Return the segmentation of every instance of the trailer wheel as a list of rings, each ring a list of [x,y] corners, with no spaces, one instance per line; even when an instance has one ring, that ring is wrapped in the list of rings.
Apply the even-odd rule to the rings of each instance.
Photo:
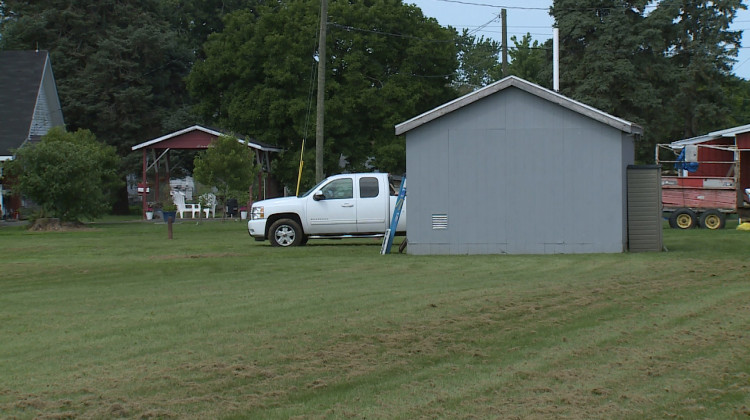
[[[698,219],[696,215],[692,210],[686,208],[682,208],[674,211],[670,216],[669,221],[670,227],[674,228],[685,229],[689,229],[695,227],[697,223]]]
[[[708,229],[715,230],[724,228],[726,220],[726,218],[724,214],[716,210],[708,210],[700,215],[700,219],[699,222],[701,227]]]

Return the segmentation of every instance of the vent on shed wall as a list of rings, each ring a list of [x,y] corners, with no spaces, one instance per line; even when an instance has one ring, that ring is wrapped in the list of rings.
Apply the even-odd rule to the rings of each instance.
[[[433,214],[432,217],[432,229],[435,230],[443,230],[448,228],[448,215],[446,214]]]

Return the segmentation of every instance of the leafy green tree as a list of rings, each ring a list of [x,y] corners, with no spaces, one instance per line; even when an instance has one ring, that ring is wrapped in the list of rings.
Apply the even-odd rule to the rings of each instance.
[[[702,1],[661,1],[648,18],[650,28],[656,35],[652,41],[662,40],[660,47],[672,71],[662,74],[661,83],[669,98],[668,105],[676,121],[674,135],[685,137],[692,137],[724,126],[728,121],[730,105],[725,94],[725,86],[732,83],[731,69],[740,46],[741,31],[728,30],[738,10],[746,8],[740,0]]]
[[[645,127],[644,141],[638,142],[637,159],[645,162],[653,160],[653,146],[657,142],[698,135],[727,123],[730,114],[723,88],[730,82],[731,64],[739,46],[739,34],[728,29],[738,10],[744,8],[740,0],[706,1],[669,0],[658,2],[654,10],[646,10],[652,3],[647,0],[584,0],[556,0],[551,10],[561,35],[561,89],[564,94],[623,118],[639,123]]]
[[[528,33],[519,40],[516,36],[510,36],[514,46],[509,49],[510,62],[508,67],[509,75],[514,75],[531,82],[548,88],[552,88],[552,43],[549,39],[544,45],[535,40],[532,42],[531,34]]]
[[[556,0],[552,9],[560,35],[561,42],[560,85],[562,93],[588,104],[623,118],[641,122],[639,117],[646,114],[646,110],[659,106],[659,98],[652,94],[652,85],[643,68],[652,64],[655,53],[646,41],[647,35],[644,30],[645,8],[649,0],[624,1],[620,0]]]
[[[502,78],[502,63],[498,60],[502,47],[500,43],[490,39],[485,39],[482,35],[478,40],[475,35],[470,35],[468,29],[463,29],[462,34],[457,38],[459,67],[457,71],[457,76],[453,83],[460,93],[468,93],[479,88],[486,86]]]
[[[24,196],[30,199],[41,208],[41,216],[58,218],[64,221],[76,221],[100,217],[109,210],[114,199],[111,191],[121,183],[116,170],[119,160],[113,148],[100,143],[89,130],[79,130],[75,132],[68,132],[56,126],[39,143],[27,145],[16,151],[16,159],[9,163],[10,172],[18,178],[18,190]]]
[[[724,85],[724,91],[726,99],[729,103],[731,111],[729,118],[728,126],[737,126],[746,124],[750,119],[750,81],[732,75],[729,82]]]
[[[221,32],[224,28],[223,20],[227,14],[243,9],[251,9],[258,2],[243,0],[161,0],[174,27],[179,31],[187,34],[187,40],[190,47],[199,58],[205,58],[202,47],[210,34],[217,32]]]
[[[216,187],[220,193],[220,198],[224,200],[228,198],[237,198],[241,201],[246,201],[249,190],[257,176],[259,169],[254,160],[254,154],[250,148],[233,136],[221,136],[211,143],[209,148],[197,154],[194,163],[194,178],[200,183]]]
[[[457,65],[454,31],[443,28],[433,19],[426,19],[416,6],[391,1],[349,2],[334,0],[329,5],[326,77],[325,172],[330,173],[374,167],[383,171],[403,172],[405,165],[404,142],[394,136],[394,125],[456,97],[450,86]],[[196,102],[199,114],[223,127],[250,134],[261,141],[278,144],[287,150],[277,168],[277,173],[286,185],[296,184],[301,141],[314,133],[314,104],[318,12],[318,3],[292,0],[278,4],[259,4],[251,10],[241,10],[227,16],[223,32],[210,35],[204,47],[207,59],[196,62],[188,79],[188,86]],[[343,169],[338,166],[342,156],[346,163]]]

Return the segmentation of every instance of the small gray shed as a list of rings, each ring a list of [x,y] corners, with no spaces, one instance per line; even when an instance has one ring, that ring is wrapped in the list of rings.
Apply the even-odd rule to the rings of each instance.
[[[397,135],[405,134],[408,185],[407,224],[408,252],[412,254],[498,254],[615,253],[627,250],[627,183],[626,168],[634,161],[634,139],[642,134],[641,127],[519,78],[511,76],[397,125],[395,129]]]

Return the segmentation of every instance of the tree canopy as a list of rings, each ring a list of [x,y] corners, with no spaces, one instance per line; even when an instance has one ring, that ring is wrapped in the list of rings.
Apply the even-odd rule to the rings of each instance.
[[[740,33],[728,30],[737,10],[746,8],[739,0],[707,1],[664,0],[653,5],[651,0],[556,0],[551,12],[560,31],[561,43],[561,92],[566,95],[618,116],[645,125],[645,140],[639,144],[638,154],[641,161],[651,161],[655,143],[693,136],[726,126],[730,114],[723,87],[731,82],[730,68],[740,43]]]
[[[454,85],[461,93],[468,93],[479,88],[486,86],[502,78],[502,63],[498,60],[502,47],[500,42],[489,39],[485,39],[483,36],[478,39],[475,35],[471,35],[466,28],[457,40],[458,50],[459,66],[457,72],[457,76],[454,81]]]
[[[59,127],[54,127],[39,143],[27,145],[16,151],[16,159],[9,163],[10,172],[18,178],[18,190],[41,208],[40,216],[58,218],[64,221],[79,221],[83,219],[93,219],[106,214],[114,200],[112,192],[120,183],[117,171],[119,158],[112,147],[104,145],[96,140],[95,136],[88,130],[79,130],[75,132],[67,132]]]
[[[83,0],[0,0],[0,49],[49,49],[66,121],[70,129],[87,128],[126,158],[125,171],[133,170],[132,145],[199,122],[243,133],[286,149],[273,170],[287,186],[295,183],[302,142],[315,132],[314,104],[320,4],[301,0],[287,0],[271,3],[259,0],[104,0],[94,3]],[[672,0],[555,0],[551,12],[562,36],[561,93],[645,126],[645,141],[639,142],[639,161],[650,161],[654,143],[695,135],[750,119],[747,82],[729,73],[740,42],[739,33],[728,29],[738,10],[745,7],[740,0],[700,1]],[[397,0],[329,1],[326,76],[325,172],[377,170],[401,173],[405,168],[404,138],[396,137],[392,126],[502,77],[498,42],[440,26],[435,19],[425,17],[417,6]],[[528,35],[512,39],[508,72],[547,87],[551,87],[551,42],[538,43]],[[307,147],[303,160],[313,162],[313,147]],[[309,185],[315,177],[307,175],[303,184]]]
[[[162,121],[187,98],[182,78],[188,73],[192,60],[192,53],[181,34],[168,23],[163,3],[157,0],[140,0],[124,2],[113,0],[93,2],[82,0],[41,0],[30,2],[15,0],[5,0],[6,8],[12,12],[12,17],[3,23],[0,47],[4,49],[49,49],[53,65],[59,94],[67,126],[72,130],[83,128],[89,129],[101,139],[116,148],[121,155],[127,154],[131,145],[161,134]]]
[[[346,160],[345,170],[363,170],[371,166],[386,171],[403,171],[405,164],[403,139],[396,138],[393,129],[395,124],[455,97],[455,93],[450,87],[457,64],[454,32],[439,26],[435,20],[425,18],[417,7],[387,0],[377,0],[370,2],[331,2],[329,6],[326,89],[325,168],[326,173],[339,172],[340,157]],[[187,80],[201,116],[212,119],[220,125],[284,147],[290,151],[280,166],[289,183],[296,173],[301,140],[314,132],[313,104],[318,20],[317,3],[293,0],[281,4],[263,5],[233,13],[226,18],[224,32],[212,34],[204,46],[206,59],[196,63]]]
[[[515,45],[509,49],[510,62],[509,67],[509,75],[514,75],[529,81],[548,88],[552,88],[552,43],[550,39],[546,43],[542,44],[535,40],[532,42],[532,36],[528,33],[519,40],[516,36],[511,36],[511,40]]]

